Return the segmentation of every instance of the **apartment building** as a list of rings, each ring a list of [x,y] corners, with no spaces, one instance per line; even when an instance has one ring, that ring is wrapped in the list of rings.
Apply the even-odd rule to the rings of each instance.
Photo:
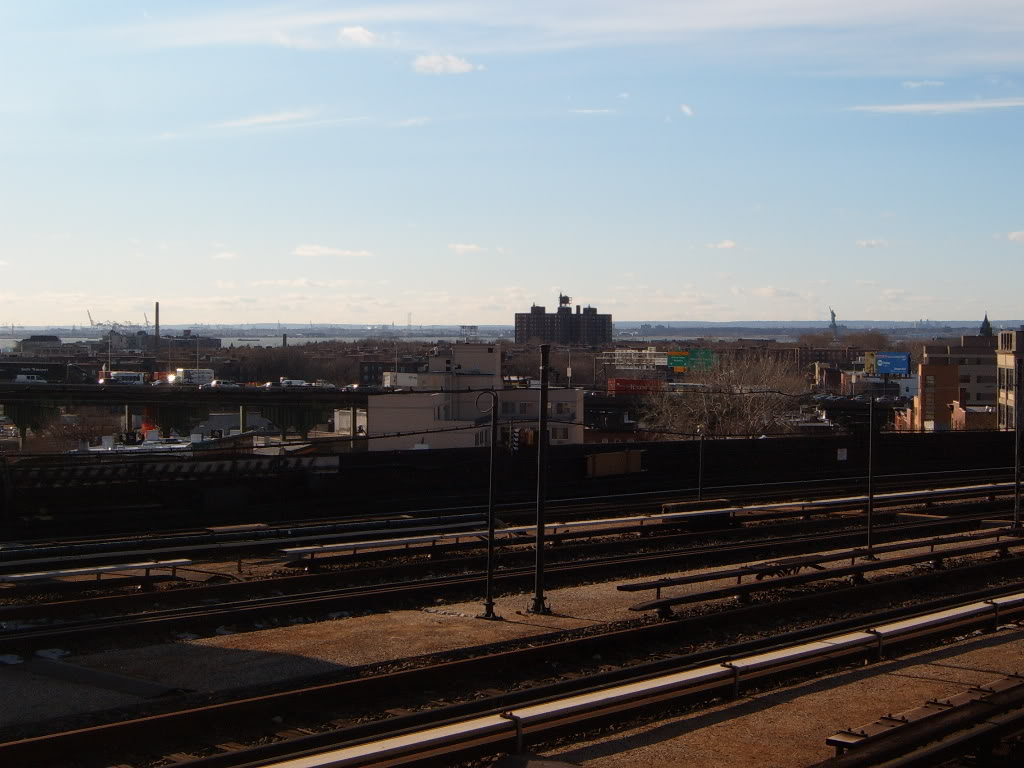
[[[1024,329],[1013,331],[1001,331],[998,337],[997,360],[997,428],[1003,430],[1013,430],[1016,425],[1016,389],[1022,368],[1022,359],[1024,359]],[[1019,383],[1024,387],[1024,382]]]
[[[570,297],[560,294],[558,310],[554,313],[546,313],[545,307],[534,305],[528,313],[515,313],[515,344],[524,344],[532,340],[538,340],[549,343],[572,345],[595,346],[611,343],[613,336],[612,314],[598,314],[597,308],[577,305],[573,314]]]

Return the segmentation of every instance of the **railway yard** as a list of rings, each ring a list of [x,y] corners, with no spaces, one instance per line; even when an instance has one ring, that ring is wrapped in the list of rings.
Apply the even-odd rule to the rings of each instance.
[[[1015,765],[1021,756],[1015,734],[1024,728],[1024,663],[1024,588],[1019,571],[1024,542],[1014,525],[1012,471],[880,477],[869,506],[858,482],[707,487],[700,502],[689,489],[560,500],[549,507],[544,538],[543,611],[537,611],[536,532],[529,504],[499,506],[493,581],[495,620],[482,619],[486,581],[486,509],[474,505],[361,516],[211,525],[205,528],[20,539],[0,547],[0,764],[24,766],[169,766],[520,765],[532,760],[592,766],[694,766]]]

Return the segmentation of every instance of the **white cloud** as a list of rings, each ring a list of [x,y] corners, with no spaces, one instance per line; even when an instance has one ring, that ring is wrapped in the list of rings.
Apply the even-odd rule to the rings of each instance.
[[[448,245],[448,248],[457,255],[464,255],[474,253],[478,253],[486,251],[487,249],[477,244],[467,243],[453,243]]]
[[[620,92],[617,96],[618,99],[624,100],[628,100],[630,97],[630,93],[626,92]]]
[[[217,260],[236,260],[239,258],[237,253],[228,251],[222,251],[212,255],[211,258]]]
[[[292,256],[307,257],[318,257],[322,256],[345,257],[369,257],[373,256],[372,252],[365,250],[359,250],[341,249],[333,247],[316,244],[299,244],[292,252]]]
[[[865,248],[880,248],[885,247],[888,245],[887,241],[879,239],[863,239],[855,241],[855,243],[858,247]]]
[[[680,113],[681,112],[688,117],[694,116],[695,112],[693,108],[689,105],[684,103],[679,106]]]
[[[9,266],[9,262],[2,260],[0,260],[0,267],[4,267]]]
[[[738,244],[734,241],[729,239],[725,239],[715,243],[711,243],[707,244],[707,248],[718,249],[730,249],[735,248]]]
[[[940,87],[945,85],[944,81],[932,80],[918,80],[914,81],[904,81],[901,85],[905,88],[912,89],[932,87]]]
[[[1024,243],[1024,231],[1015,231],[1007,234],[1007,239],[1011,241]]]
[[[570,109],[568,113],[577,114],[595,115],[600,114],[612,114],[616,113],[616,110],[607,108],[580,108],[576,109]]]
[[[396,127],[420,127],[426,125],[431,122],[431,118],[427,117],[414,117],[393,122],[392,125]]]
[[[869,279],[858,279],[854,281],[857,285],[869,287],[873,287],[879,285],[878,281]]]
[[[1024,107],[1024,97],[1012,97],[1010,98],[982,99],[964,101],[902,104],[892,105],[871,105],[850,107],[849,111],[856,111],[880,113],[919,114],[945,114],[969,112],[983,110],[1013,108]]]
[[[481,66],[475,65],[463,58],[452,55],[423,55],[419,56],[413,61],[412,66],[415,71],[421,74],[439,75],[446,74],[461,74],[484,68]]]
[[[379,36],[362,26],[353,26],[349,27],[344,27],[339,31],[338,36],[340,41],[354,44],[363,47],[369,47],[374,45],[380,40]]]
[[[298,111],[288,111],[259,115],[218,123],[213,127],[222,128],[248,128],[287,124],[311,119],[318,114],[316,110],[300,110]]]

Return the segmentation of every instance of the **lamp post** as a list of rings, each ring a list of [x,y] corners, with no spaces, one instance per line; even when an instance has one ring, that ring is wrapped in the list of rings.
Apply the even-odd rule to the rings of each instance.
[[[502,619],[494,611],[493,588],[495,521],[495,508],[494,504],[496,447],[498,431],[498,409],[499,395],[494,389],[477,394],[476,403],[478,410],[485,413],[490,412],[490,439],[489,472],[487,511],[488,527],[486,561],[486,572],[484,613],[479,615],[478,618],[493,620]],[[480,397],[490,396],[490,405],[488,409],[480,409]]]
[[[550,344],[541,344],[540,349],[541,355],[537,453],[536,540],[535,592],[529,612],[539,614],[551,614],[551,609],[545,604],[544,591],[544,563],[543,556],[545,533],[545,508],[547,446],[548,442],[547,417]]]

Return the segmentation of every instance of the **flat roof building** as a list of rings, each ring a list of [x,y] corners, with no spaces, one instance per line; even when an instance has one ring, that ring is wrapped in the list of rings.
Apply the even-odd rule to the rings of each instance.
[[[612,315],[608,314],[598,314],[597,308],[577,306],[574,314],[571,305],[572,298],[559,294],[559,307],[555,313],[546,313],[545,307],[534,305],[528,313],[515,313],[515,340],[517,344],[524,344],[532,340],[550,343],[587,346],[596,346],[611,343],[613,335]]]

